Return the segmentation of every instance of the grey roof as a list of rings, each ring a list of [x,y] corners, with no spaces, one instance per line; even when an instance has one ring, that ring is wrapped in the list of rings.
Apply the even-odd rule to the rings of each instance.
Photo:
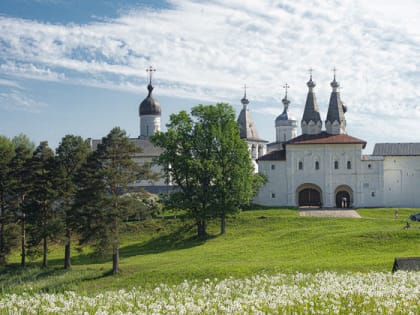
[[[420,143],[377,143],[379,144],[375,144],[374,150],[372,155],[381,156],[419,156],[420,154]]]
[[[340,98],[340,93],[337,91],[333,91],[330,96],[330,98],[327,116],[326,120],[326,124],[328,122],[332,123],[335,121],[339,122],[341,125],[345,118],[344,114],[345,112],[345,108]]]
[[[253,122],[249,112],[246,108],[245,106],[244,106],[239,115],[237,121],[238,126],[240,130],[240,136],[242,139],[253,140],[262,140],[259,136],[255,125]]]
[[[319,110],[315,94],[312,89],[316,86],[314,81],[313,83],[312,78],[307,82],[308,88],[309,86],[309,91],[307,95],[304,111],[302,121],[303,122],[309,123],[311,120],[316,123],[321,120]]]
[[[136,155],[138,157],[158,157],[163,151],[164,150],[156,146],[149,141],[151,140],[140,138],[130,138],[129,140],[139,146],[142,150],[143,151]],[[91,141],[91,148],[93,151],[97,149],[98,144],[102,142],[102,139],[95,139]]]
[[[276,150],[268,153],[261,157],[256,160],[258,161],[285,161],[286,159],[286,150],[282,149],[284,150]]]
[[[153,98],[152,95],[153,86],[150,83],[148,86],[148,91],[149,91],[148,95],[142,102],[139,107],[139,115],[161,115],[161,107],[158,101]]]
[[[287,97],[287,91],[286,94],[282,101],[284,108],[283,112],[277,117],[275,121],[277,126],[277,123],[281,123],[280,122],[289,120],[288,109],[290,102]]]

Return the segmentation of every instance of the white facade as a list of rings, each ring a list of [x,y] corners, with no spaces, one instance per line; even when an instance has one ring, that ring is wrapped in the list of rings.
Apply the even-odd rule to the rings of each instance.
[[[316,144],[300,145],[286,144],[285,160],[259,160],[259,172],[267,177],[268,181],[260,190],[254,201],[258,204],[270,206],[284,206],[299,207],[299,193],[306,189],[314,189],[320,193],[320,203],[311,205],[329,208],[342,207],[341,199],[336,196],[341,192],[348,193],[347,207],[376,206],[382,206],[383,159],[369,159],[361,156],[362,144]]]
[[[420,207],[420,156],[385,156],[384,161],[384,203],[388,206],[413,207]]]
[[[362,151],[366,144],[363,140],[347,135],[345,115],[347,109],[342,103],[338,89],[339,85],[334,76],[327,118],[325,125],[326,131],[321,130],[322,125],[315,96],[313,92],[314,83],[311,77],[308,83],[309,91],[301,124],[302,134],[281,142],[282,129],[278,128],[277,120],[282,117],[281,125],[293,124],[294,120],[287,118],[287,109],[276,119],[276,142],[268,144],[268,154],[257,159],[259,172],[267,177],[267,181],[260,189],[254,200],[256,204],[272,206],[340,208],[367,207],[420,207],[420,143],[411,143],[377,144],[372,155],[363,155]]]
[[[160,127],[161,123],[160,119],[160,115],[141,115],[140,118],[140,137],[142,137],[146,138],[154,134],[158,131],[160,131]]]

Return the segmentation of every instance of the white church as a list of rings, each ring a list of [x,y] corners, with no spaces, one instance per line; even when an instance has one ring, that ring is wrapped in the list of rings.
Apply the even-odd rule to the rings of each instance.
[[[339,85],[334,75],[324,130],[314,90],[315,84],[311,76],[307,83],[308,92],[301,122],[301,134],[297,136],[297,120],[288,113],[289,101],[286,94],[283,100],[284,111],[275,119],[276,141],[267,145],[267,153],[257,159],[259,173],[264,174],[267,178],[267,183],[261,188],[253,201],[257,204],[272,206],[342,208],[375,207],[420,207],[420,143],[384,143],[376,144],[372,155],[364,155],[362,151],[366,145],[365,141],[347,134],[345,114],[347,110],[340,98]]]
[[[276,142],[270,143],[260,138],[249,112],[246,91],[241,101],[243,106],[237,120],[241,138],[248,143],[250,154],[256,170],[267,177],[267,182],[262,186],[254,199],[254,203],[267,206],[340,208],[377,207],[420,207],[420,143],[384,143],[376,144],[372,155],[363,155],[366,141],[346,134],[346,108],[340,98],[339,85],[335,77],[331,83],[332,88],[324,130],[314,90],[315,84],[311,75],[307,83],[308,91],[301,124],[301,132],[299,136],[297,120],[289,114],[289,103],[286,83],[286,94],[283,100],[284,110],[275,120],[275,128]],[[139,114],[140,122],[138,138],[130,139],[143,149],[135,158],[138,163],[152,162],[163,151],[149,142],[149,137],[161,129],[161,107],[158,101],[152,97],[152,73],[155,69],[149,68],[150,79],[147,97],[139,104]],[[137,188],[141,187],[153,193],[167,193],[175,187],[167,183],[162,179],[155,182],[141,181],[132,185]],[[101,140],[92,140],[92,148],[94,151]],[[160,167],[154,164],[153,170],[160,173]]]

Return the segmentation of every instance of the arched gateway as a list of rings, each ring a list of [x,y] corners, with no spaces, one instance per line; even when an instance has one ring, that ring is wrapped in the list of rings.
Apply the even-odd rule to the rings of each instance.
[[[299,186],[296,192],[297,198],[297,203],[299,207],[322,207],[322,192],[320,188],[316,185],[312,184],[302,184],[304,185]]]
[[[339,208],[351,208],[353,204],[353,191],[350,186],[344,185],[340,185],[342,186],[338,186],[335,190],[335,199],[336,207]]]

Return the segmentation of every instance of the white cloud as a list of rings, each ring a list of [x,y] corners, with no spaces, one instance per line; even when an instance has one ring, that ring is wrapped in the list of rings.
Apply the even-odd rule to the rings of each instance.
[[[420,91],[417,86],[420,78],[420,23],[418,19],[420,2],[411,0],[402,0],[406,6],[396,2],[343,0],[335,1],[298,0],[279,3],[275,1],[263,1],[215,0],[211,1],[171,0],[171,9],[165,10],[140,9],[131,11],[116,19],[82,25],[58,25],[5,17],[0,17],[0,59],[2,72],[19,77],[75,83],[125,90],[136,89],[147,81],[145,70],[150,64],[158,68],[154,82],[159,88],[155,93],[186,98],[237,101],[241,98],[243,83],[250,85],[248,96],[267,106],[254,110],[272,116],[281,111],[282,86],[286,81],[290,84],[291,109],[298,118],[305,100],[309,66],[314,68],[315,89],[323,116],[326,112],[333,66],[338,67],[337,77],[342,85],[342,97],[349,109],[349,114],[376,116],[387,122],[398,116],[408,120],[403,123],[412,123],[411,117],[418,117]]]
[[[18,82],[6,79],[1,79],[0,77],[0,86],[10,87],[15,88],[21,88],[20,84]]]
[[[44,108],[48,106],[45,103],[36,101],[33,97],[28,97],[24,92],[20,90],[13,89],[6,92],[0,92],[0,101],[1,107],[9,111],[22,111],[27,112],[38,113]]]

